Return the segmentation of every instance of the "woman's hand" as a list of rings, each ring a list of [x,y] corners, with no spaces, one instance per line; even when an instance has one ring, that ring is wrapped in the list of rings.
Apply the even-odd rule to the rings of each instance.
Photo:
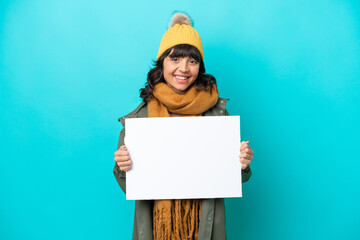
[[[119,167],[121,171],[127,172],[127,171],[131,169],[132,165],[132,161],[125,145],[122,145],[114,154],[114,160]]]
[[[242,141],[241,143],[240,150],[240,154],[239,156],[241,164],[241,169],[243,170],[250,165],[251,162],[253,158],[254,153],[249,145],[249,141]]]

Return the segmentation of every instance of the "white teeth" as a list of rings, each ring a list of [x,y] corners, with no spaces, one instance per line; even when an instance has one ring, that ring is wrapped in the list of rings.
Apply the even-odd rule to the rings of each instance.
[[[189,77],[185,77],[175,76],[177,78],[183,80],[187,79]]]

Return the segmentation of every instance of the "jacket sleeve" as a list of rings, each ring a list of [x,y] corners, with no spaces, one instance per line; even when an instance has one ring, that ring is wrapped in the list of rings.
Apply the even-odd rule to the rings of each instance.
[[[252,173],[249,165],[248,167],[243,170],[242,170],[241,174],[242,176],[242,183],[243,183],[249,180],[252,174]]]
[[[252,174],[250,166],[246,167],[245,169],[241,170],[242,182],[242,183],[247,182],[250,178]],[[225,116],[230,116],[229,112],[225,109]]]
[[[113,171],[115,177],[118,183],[125,194],[126,194],[126,174],[123,170],[122,172],[119,167],[115,164]],[[126,128],[123,128],[120,133],[119,139],[118,141],[118,145],[117,149],[121,148],[119,147],[123,145],[124,145],[125,129]]]

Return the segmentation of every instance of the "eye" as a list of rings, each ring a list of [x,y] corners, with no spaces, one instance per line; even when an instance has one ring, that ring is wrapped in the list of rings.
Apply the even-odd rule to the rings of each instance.
[[[190,63],[193,64],[197,64],[199,63],[195,60],[190,60]]]
[[[179,61],[179,59],[175,57],[170,60],[176,62]]]

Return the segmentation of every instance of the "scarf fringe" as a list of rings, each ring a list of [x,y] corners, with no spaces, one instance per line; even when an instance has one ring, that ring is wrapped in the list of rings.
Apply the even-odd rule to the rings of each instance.
[[[181,200],[156,200],[154,204],[153,219],[153,230],[154,240],[196,240],[198,236],[199,223],[201,214],[201,200],[195,199],[194,200],[190,199]]]

